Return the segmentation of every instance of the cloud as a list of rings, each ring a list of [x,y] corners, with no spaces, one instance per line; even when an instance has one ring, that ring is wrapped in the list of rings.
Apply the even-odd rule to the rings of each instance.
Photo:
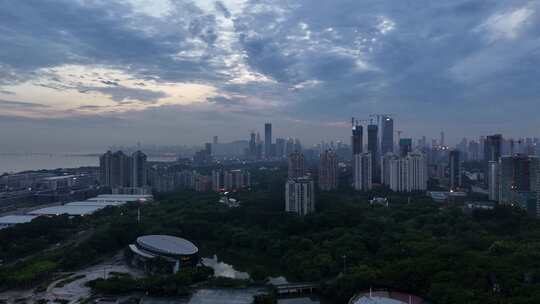
[[[160,99],[169,96],[163,92],[144,89],[136,88],[131,88],[118,85],[114,86],[102,87],[80,87],[79,90],[84,93],[93,92],[98,92],[109,96],[111,100],[118,102],[129,100],[134,100],[147,103],[156,103]]]
[[[497,13],[491,16],[477,28],[480,30],[484,30],[488,32],[491,41],[496,41],[502,39],[507,39],[511,40],[517,38],[530,19],[531,16],[535,13],[532,7],[527,6],[519,8],[508,11]]]
[[[38,108],[49,108],[49,106],[42,104],[38,103],[26,102],[16,101],[12,101],[4,100],[0,99],[0,108],[17,108],[21,109]]]
[[[509,104],[522,108],[536,107],[539,90],[536,80],[540,75],[540,22],[537,2],[522,0],[503,2],[490,0],[416,1],[369,0],[365,1],[340,0],[332,1],[292,0],[193,1],[187,0],[150,2],[137,0],[107,1],[4,1],[0,15],[0,93],[10,95],[9,100],[31,100],[49,107],[40,111],[33,107],[3,105],[0,114],[21,115],[51,115],[49,110],[68,116],[113,123],[113,117],[120,117],[151,139],[151,131],[160,132],[167,128],[178,130],[193,142],[201,137],[230,128],[230,133],[246,131],[261,120],[278,121],[293,131],[295,122],[310,122],[303,135],[309,139],[321,133],[343,138],[349,136],[337,127],[351,115],[366,116],[371,113],[390,112],[396,114],[396,125],[411,132],[428,132],[442,128],[462,129],[469,134],[477,116],[485,121],[516,120],[522,125],[521,115],[513,113]],[[485,110],[498,106],[506,109],[505,113]],[[424,121],[434,128],[418,127],[419,121]],[[137,136],[123,131],[122,135],[133,138]],[[477,133],[492,131],[478,127]],[[467,121],[456,127],[455,121]],[[36,125],[46,122],[35,120]]]

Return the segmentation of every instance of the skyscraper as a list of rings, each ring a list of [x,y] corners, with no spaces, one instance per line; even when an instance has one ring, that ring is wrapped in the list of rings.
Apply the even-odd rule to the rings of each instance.
[[[372,157],[372,177],[378,180],[379,174],[379,167],[380,169],[379,161],[380,159],[378,151],[379,150],[378,131],[378,126],[373,124],[369,124],[367,128],[368,136],[368,151]]]
[[[265,126],[265,133],[264,150],[265,156],[266,158],[270,158],[273,156],[272,153],[272,124],[270,123],[265,123],[264,128]]]
[[[452,150],[449,154],[449,184],[450,190],[456,191],[456,190],[460,188],[462,183],[461,160],[460,156],[461,152],[457,150]]]
[[[387,116],[383,116],[382,119],[381,123],[382,127],[381,130],[382,134],[381,143],[381,153],[384,154],[395,151],[394,150],[394,124],[393,119]]]
[[[369,161],[365,160],[366,154],[362,153],[363,149],[363,126],[355,124],[353,125],[351,141],[352,149],[352,161],[353,183],[353,188],[356,190],[367,190],[371,189],[372,165],[371,155],[368,152],[369,157]],[[366,170],[370,170],[369,174]],[[369,178],[369,182],[365,179]]]
[[[288,164],[288,178],[290,179],[303,177],[305,175],[304,160],[304,156],[301,152],[295,151],[289,155]]]
[[[323,191],[328,191],[333,190],[337,188],[337,184],[338,164],[336,155],[333,150],[327,150],[322,153],[320,158],[319,175],[319,189]]]
[[[299,215],[306,215],[315,211],[315,194],[314,183],[312,179],[308,177],[302,177],[298,178],[289,179],[286,183],[285,188],[285,212],[293,212]]]

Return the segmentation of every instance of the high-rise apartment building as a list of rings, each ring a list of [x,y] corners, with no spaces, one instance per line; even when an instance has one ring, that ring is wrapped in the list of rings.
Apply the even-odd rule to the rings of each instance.
[[[146,161],[147,159],[146,155],[140,151],[138,151],[129,156],[120,151],[113,152],[108,151],[100,157],[100,174],[101,184],[110,188],[117,192],[123,192],[114,190],[115,189],[128,188],[144,188],[148,186]]]
[[[511,204],[519,206],[532,214],[536,215],[537,195],[539,160],[536,156],[530,156],[523,154],[517,154],[517,155],[502,157],[499,162],[499,202],[503,204]]]
[[[373,181],[372,172],[372,157],[370,153],[363,153],[359,154],[353,154],[353,188],[358,191],[368,191],[372,189],[372,179]]]
[[[449,152],[449,186],[451,191],[455,191],[460,188],[461,188],[462,184],[461,158],[461,152],[458,150],[453,150]]]
[[[224,191],[238,190],[250,187],[251,183],[251,177],[249,171],[240,169],[234,170],[212,170],[212,189],[217,192]]]
[[[397,158],[389,160],[390,182],[390,187],[393,191],[404,192],[421,191],[427,189],[427,163],[424,155],[420,153],[410,153],[405,157]]]
[[[285,157],[287,155],[286,152],[286,140],[283,138],[276,138],[275,147],[275,156],[281,158]]]
[[[130,187],[145,187],[148,185],[147,176],[147,165],[146,167],[147,157],[142,151],[137,151],[132,154],[131,159],[131,166],[130,170],[131,176],[131,180]]]
[[[383,185],[390,186],[391,171],[390,168],[390,162],[394,160],[399,160],[399,158],[396,154],[392,153],[387,153],[381,157],[381,182]]]
[[[297,178],[305,176],[305,171],[304,156],[301,152],[297,151],[295,151],[289,155],[288,162],[288,178],[291,179]]]
[[[325,191],[336,190],[337,186],[338,164],[336,155],[333,150],[327,150],[322,153],[320,157],[319,176],[319,190]]]
[[[488,184],[488,191],[489,199],[493,201],[499,201],[499,163],[496,161],[489,161],[488,164],[487,178]]]
[[[291,178],[286,182],[285,189],[285,212],[293,212],[299,215],[306,215],[315,211],[315,194],[314,183],[312,179],[308,177]]]

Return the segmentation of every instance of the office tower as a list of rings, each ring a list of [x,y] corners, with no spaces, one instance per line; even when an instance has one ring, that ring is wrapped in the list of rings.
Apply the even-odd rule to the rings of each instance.
[[[147,176],[147,165],[146,167],[147,157],[142,151],[137,151],[132,154],[131,159],[131,166],[130,170],[131,176],[131,180],[130,187],[138,188],[141,187],[148,187]]]
[[[516,205],[526,210],[534,216],[537,212],[536,207],[537,197],[536,199],[538,178],[539,161],[538,157],[521,154],[502,157],[499,162],[499,202],[503,204],[509,204]]]
[[[265,131],[264,150],[264,154],[267,159],[272,157],[273,156],[271,152],[272,142],[272,127],[271,123],[265,123],[264,127]]]
[[[427,163],[424,155],[419,153],[410,153],[405,157],[389,159],[390,183],[390,188],[394,191],[405,192],[422,191],[427,189]]]
[[[275,155],[280,158],[282,158],[286,155],[286,140],[283,138],[276,138],[275,149]]]
[[[322,153],[320,158],[319,175],[319,190],[325,191],[336,190],[337,186],[338,164],[336,155],[333,150],[327,150]]]
[[[460,159],[461,152],[457,150],[452,150],[449,154],[449,183],[450,189],[451,191],[455,191],[461,188],[462,182],[461,161],[461,157]]]
[[[381,152],[383,155],[389,152],[393,152],[394,150],[394,123],[393,119],[387,116],[383,116],[381,122],[382,126],[381,130],[382,134],[381,141]]]
[[[378,126],[376,125],[371,124],[367,126],[368,138],[368,152],[371,154],[372,158],[372,176],[373,178],[378,180],[379,174],[379,155],[378,150],[379,146],[378,135]]]
[[[355,190],[360,191],[368,191],[372,189],[372,179],[373,181],[372,172],[372,157],[370,153],[363,153],[359,154],[353,154],[353,186]]]
[[[314,183],[312,179],[308,177],[301,177],[297,178],[290,179],[286,182],[285,189],[285,212],[293,212],[299,215],[306,215],[315,211],[315,194]]]
[[[488,170],[487,174],[488,188],[489,200],[495,201],[499,201],[499,163],[495,161],[489,161],[488,164]]]
[[[218,136],[213,136],[213,144],[218,144]]]
[[[288,178],[290,179],[302,177],[305,175],[304,160],[304,156],[301,152],[295,151],[289,155],[288,164]]]
[[[412,139],[410,138],[403,138],[399,140],[399,144],[400,156],[403,157],[407,156],[408,153],[412,152]]]

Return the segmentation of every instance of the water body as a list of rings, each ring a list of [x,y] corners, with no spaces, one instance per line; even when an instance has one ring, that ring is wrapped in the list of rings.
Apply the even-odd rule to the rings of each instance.
[[[0,174],[8,172],[16,172],[33,170],[65,168],[75,168],[85,166],[96,166],[100,163],[98,157],[92,156],[70,156],[59,154],[0,154]]]
[[[74,168],[86,166],[99,166],[99,156],[79,155],[55,154],[0,154],[0,174],[8,172],[17,172],[34,170],[47,169],[70,168]],[[174,157],[149,157],[148,161],[175,161]]]

